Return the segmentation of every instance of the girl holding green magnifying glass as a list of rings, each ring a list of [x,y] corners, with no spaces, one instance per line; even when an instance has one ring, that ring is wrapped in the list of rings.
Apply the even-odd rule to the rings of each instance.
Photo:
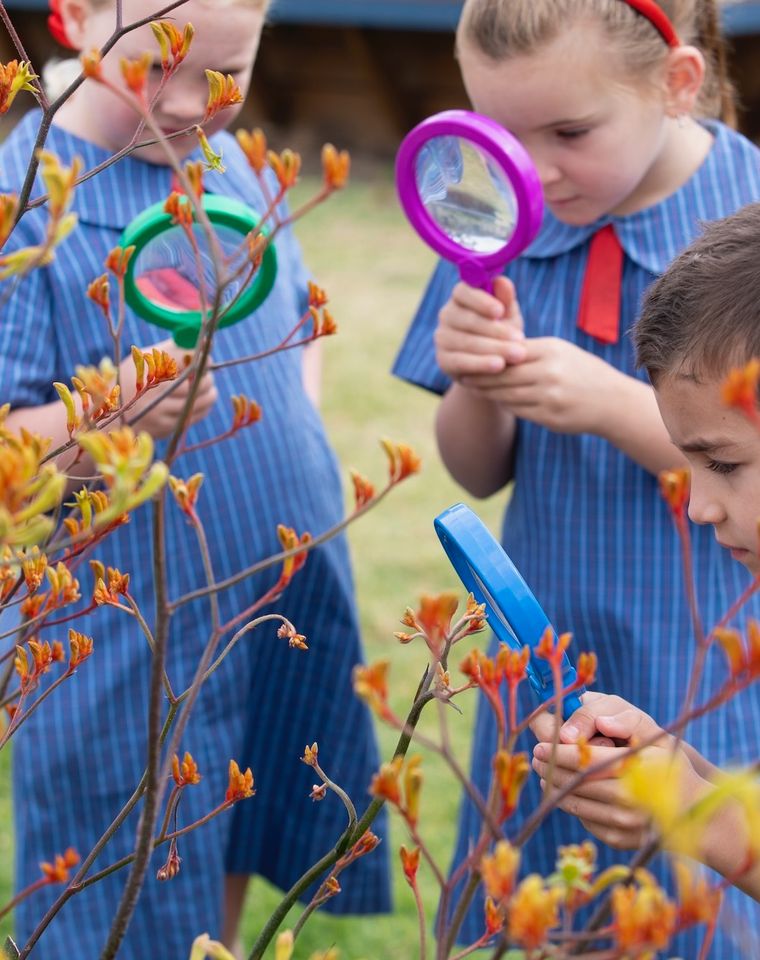
[[[318,741],[333,778],[360,801],[379,762],[369,714],[351,692],[350,671],[362,658],[347,545],[341,536],[316,549],[276,608],[309,638],[309,652],[300,656],[269,630],[239,644],[204,688],[181,745],[194,756],[204,779],[184,796],[180,816],[185,825],[213,810],[225,796],[229,758],[253,769],[257,796],[180,840],[181,872],[168,884],[157,883],[158,853],[119,956],[172,960],[189,955],[192,938],[201,932],[232,941],[236,905],[231,901],[226,933],[222,928],[224,875],[239,878],[228,888],[239,894],[247,874],[259,873],[285,890],[328,849],[345,828],[345,813],[340,803],[310,804],[311,771],[297,761],[307,743]],[[317,535],[342,519],[342,488],[334,456],[305,383],[308,358],[290,349],[257,363],[227,366],[202,382],[187,442],[196,445],[229,429],[232,396],[246,394],[261,404],[263,419],[230,442],[184,454],[173,468],[177,476],[206,475],[197,509],[207,532],[215,577],[220,581],[278,550],[277,523]],[[70,846],[87,853],[132,793],[144,767],[150,653],[128,616],[104,606],[91,621],[98,648],[93,670],[80,670],[75,683],[66,684],[21,728],[14,753],[17,888],[25,887],[39,876],[39,862]],[[54,446],[66,439],[66,417],[51,382],[68,381],[78,364],[95,364],[113,351],[107,326],[85,292],[128,225],[171,191],[171,173],[159,148],[149,146],[79,186],[73,205],[80,222],[49,267],[25,278],[4,308],[0,332],[0,401],[13,405],[9,422],[53,437]],[[202,117],[208,94],[205,67],[231,75],[246,93],[267,4],[254,0],[189,0],[174,15],[194,24],[196,36],[187,59],[158,102],[155,118],[167,134],[184,129]],[[264,351],[280,343],[306,309],[307,278],[295,240],[286,229],[274,241],[278,264],[272,291],[251,317],[217,331],[212,352],[218,363]],[[101,85],[89,79],[57,116],[46,146],[68,164],[78,154],[89,170],[131,141],[137,117]],[[126,876],[119,871],[72,898],[43,935],[46,960],[69,958],[100,956]],[[153,617],[150,508],[142,508],[104,544],[99,559],[130,574],[130,591],[149,620]],[[237,141],[220,129],[234,118],[235,109],[221,113],[206,131],[227,167],[227,174],[207,173],[206,192],[260,212],[267,207]],[[167,671],[179,691],[188,684],[210,632],[209,604],[204,600],[179,607],[171,622]],[[337,912],[378,912],[389,908],[386,845],[352,866],[352,881],[331,904]],[[57,21],[71,45],[84,51],[100,46],[115,28],[114,0],[60,0]],[[193,532],[179,510],[167,510],[170,597],[179,597],[206,583]],[[0,149],[0,192],[16,191],[29,161],[40,117],[34,112],[23,120]],[[136,312],[127,309],[121,352],[156,344],[180,357],[185,353]],[[224,622],[248,607],[275,582],[275,569],[219,595]],[[105,58],[101,69],[120,84],[119,61],[156,46],[147,26],[126,35]],[[52,899],[42,890],[15,911],[16,940],[23,945]],[[180,391],[139,423],[158,439],[171,432],[184,399]],[[48,217],[37,208],[24,217],[3,253],[40,240]],[[109,844],[109,863],[132,851],[136,822],[129,822]],[[124,0],[125,23],[148,17],[160,5],[154,0]],[[183,160],[198,143],[193,133],[172,140]],[[125,396],[132,396],[129,361],[122,369]],[[151,266],[148,280],[157,287],[167,276]]]

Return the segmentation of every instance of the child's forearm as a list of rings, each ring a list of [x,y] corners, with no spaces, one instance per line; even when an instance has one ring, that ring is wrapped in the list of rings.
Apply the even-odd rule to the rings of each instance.
[[[731,804],[718,812],[708,825],[702,838],[702,859],[705,864],[723,876],[754,899],[760,901],[760,862],[755,862],[749,869],[745,869],[748,860],[750,845],[746,818],[737,804]]]
[[[665,470],[685,466],[685,459],[672,443],[660,415],[653,389],[635,378],[620,374],[616,380],[614,390],[609,391],[600,407],[600,423],[596,432],[603,437],[652,474],[656,475]]]
[[[502,406],[483,398],[455,383],[442,399],[436,419],[436,434],[439,450],[444,463],[451,476],[473,496],[486,497],[501,489],[513,477],[513,452],[516,430],[516,418]]]

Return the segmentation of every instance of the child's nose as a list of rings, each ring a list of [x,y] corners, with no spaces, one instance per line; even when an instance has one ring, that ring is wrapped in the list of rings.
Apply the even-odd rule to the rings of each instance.
[[[719,524],[725,520],[726,514],[720,500],[706,491],[701,491],[692,481],[692,486],[688,509],[689,519],[696,524],[705,525],[710,524],[715,525]]]

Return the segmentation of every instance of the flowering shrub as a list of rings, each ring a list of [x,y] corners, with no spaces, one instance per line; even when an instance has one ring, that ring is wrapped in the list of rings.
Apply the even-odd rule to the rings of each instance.
[[[597,958],[651,957],[681,929],[703,924],[708,943],[719,913],[723,886],[710,887],[680,859],[673,861],[678,895],[672,900],[645,868],[646,854],[636,866],[598,871],[593,843],[560,847],[552,875],[518,877],[523,848],[553,809],[584,780],[604,772],[585,740],[578,743],[578,774],[553,792],[508,841],[505,832],[532,764],[515,743],[536,716],[518,717],[517,691],[526,678],[529,651],[501,647],[493,658],[473,648],[456,667],[450,662],[456,645],[487,627],[486,608],[469,595],[460,614],[456,595],[424,596],[417,610],[407,608],[396,640],[425,655],[420,684],[406,717],[398,717],[389,703],[389,665],[385,661],[355,668],[354,692],[400,735],[396,749],[368,786],[373,799],[363,811],[333,778],[316,742],[305,746],[301,760],[314,774],[311,801],[320,802],[332,791],[345,805],[349,825],[331,849],[285,896],[250,949],[257,959],[274,940],[276,960],[291,960],[301,927],[315,910],[341,893],[341,874],[378,846],[371,824],[383,803],[395,809],[410,838],[399,850],[400,866],[419,912],[420,952],[426,957],[428,929],[419,884],[423,875],[436,885],[440,907],[435,926],[436,957],[460,958],[484,946],[512,960],[582,956],[585,941],[604,941]],[[0,658],[10,666],[0,684],[0,706],[5,713],[1,750],[33,713],[79,670],[88,670],[98,646],[97,609],[108,605],[135,619],[149,645],[161,681],[150,693],[154,706],[163,695],[168,703],[166,757],[157,748],[134,797],[146,810],[132,855],[96,872],[92,866],[119,827],[117,819],[90,851],[51,851],[37,880],[0,909],[0,917],[47,885],[61,887],[52,915],[82,888],[117,869],[126,870],[126,890],[139,891],[155,847],[167,849],[158,877],[169,882],[180,871],[179,838],[255,795],[255,774],[229,757],[227,789],[215,807],[193,822],[178,827],[179,800],[205,775],[189,752],[179,757],[179,736],[201,687],[242,636],[266,622],[278,622],[277,636],[295,651],[308,651],[309,642],[286,617],[259,612],[289,589],[313,548],[382,500],[390,490],[420,470],[419,457],[405,444],[383,441],[389,472],[382,488],[353,470],[354,509],[344,523],[317,536],[282,525],[277,529],[282,552],[239,572],[241,578],[278,564],[280,573],[272,588],[212,631],[191,685],[175,692],[164,666],[167,623],[182,600],[159,599],[153,627],[129,590],[132,571],[106,566],[91,553],[150,500],[156,512],[155,567],[159,579],[168,562],[160,520],[171,498],[196,533],[199,552],[207,560],[206,534],[196,506],[209,485],[201,472],[186,478],[175,473],[177,457],[191,449],[185,439],[190,403],[170,439],[167,458],[157,461],[152,438],[138,425],[149,395],[154,403],[185,381],[198,382],[210,365],[210,348],[223,312],[218,299],[201,290],[204,317],[197,348],[184,368],[165,351],[132,349],[134,393],[123,395],[116,356],[71,371],[70,382],[53,384],[66,412],[67,442],[55,450],[44,437],[7,428],[8,407],[0,409],[0,604],[19,607],[23,628],[1,636]],[[43,109],[39,146],[20,192],[0,197],[0,302],[23,276],[51,262],[76,226],[71,201],[83,179],[96,174],[75,162],[68,168],[42,147],[55,111],[21,50],[19,59],[0,65],[0,115],[22,94],[34,97]],[[679,802],[680,771],[676,752],[653,748],[663,735],[631,745],[614,760],[631,805],[644,813],[658,840],[677,855],[696,855],[709,820],[728,803],[739,807],[748,825],[748,855],[735,877],[754,866],[760,849],[760,790],[753,770],[725,774],[708,794],[687,805]],[[236,138],[269,201],[260,225],[245,238],[245,281],[251,283],[276,233],[346,184],[349,156],[329,145],[324,148],[321,191],[285,220],[279,206],[299,177],[300,157],[291,150],[271,151],[261,130],[239,131]],[[424,779],[422,758],[408,751],[414,738],[441,757],[481,811],[482,833],[466,860],[448,878],[426,845],[420,805]],[[753,587],[709,634],[698,634],[697,675],[711,647],[723,649],[728,667],[726,682],[702,705],[688,701],[666,732],[679,737],[692,719],[721,706],[760,674],[760,626],[751,623],[745,636],[726,625]],[[447,708],[480,690],[497,718],[489,795],[481,797],[463,773],[446,737]],[[174,166],[178,188],[167,195],[165,209],[195,248],[198,227],[209,236],[214,232],[201,204],[204,172],[224,167],[199,125],[195,131],[204,161]],[[100,52],[82,57],[82,73],[131,105],[156,141],[167,140],[153,121],[146,81],[153,54],[122,62],[122,85],[111,83],[102,72]],[[131,249],[116,247],[86,291],[117,344]],[[272,352],[291,349],[337,333],[325,290],[311,283],[308,308]],[[37,168],[46,187],[47,231],[41,243],[3,255],[3,245],[30,206],[30,186]],[[536,637],[536,653],[550,664],[555,677],[555,713],[564,695],[593,681],[597,664],[592,654],[577,655],[578,679],[572,688],[561,690],[561,663],[570,635]],[[195,31],[159,17],[152,24],[163,71],[158,95],[187,56]],[[661,487],[682,540],[686,573],[690,570],[686,472],[663,474]],[[760,364],[752,364],[728,378],[724,399],[755,419]],[[244,430],[254,430],[263,413],[255,399],[241,394],[233,398],[228,430],[204,444],[228,442]],[[204,121],[241,101],[234,78],[207,69],[209,92]],[[455,945],[464,912],[480,884],[487,894],[481,937],[463,948]],[[65,500],[67,478],[58,465],[64,453],[92,459],[96,475]],[[231,960],[229,949],[202,933],[194,942],[190,960]],[[434,741],[415,731],[422,712],[431,702],[440,706],[441,737]],[[109,956],[115,956],[137,899],[126,897],[115,918]],[[277,933],[292,904],[317,880],[316,892],[293,929]],[[588,936],[575,923],[580,908],[606,903],[607,915]],[[7,957],[26,958],[53,919],[49,912],[27,944],[5,946]],[[94,613],[92,636],[75,628],[78,618]],[[231,283],[229,267],[217,253],[216,269]],[[210,578],[203,595],[213,596],[224,587]],[[84,560],[88,559],[93,585],[83,586]],[[56,678],[40,692],[40,679],[48,674]],[[226,633],[234,634],[219,654],[219,644]],[[253,363],[262,354],[238,358]],[[322,959],[339,957],[334,947]]]

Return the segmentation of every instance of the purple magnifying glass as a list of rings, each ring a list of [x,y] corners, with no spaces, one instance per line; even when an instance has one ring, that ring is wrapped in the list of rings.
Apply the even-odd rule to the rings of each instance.
[[[441,256],[457,265],[462,281],[491,293],[494,278],[532,242],[540,227],[543,214],[543,196],[538,174],[527,152],[516,138],[490,118],[466,110],[451,110],[434,115],[416,126],[402,141],[396,158],[396,183],[401,204],[407,217],[423,240]]]

